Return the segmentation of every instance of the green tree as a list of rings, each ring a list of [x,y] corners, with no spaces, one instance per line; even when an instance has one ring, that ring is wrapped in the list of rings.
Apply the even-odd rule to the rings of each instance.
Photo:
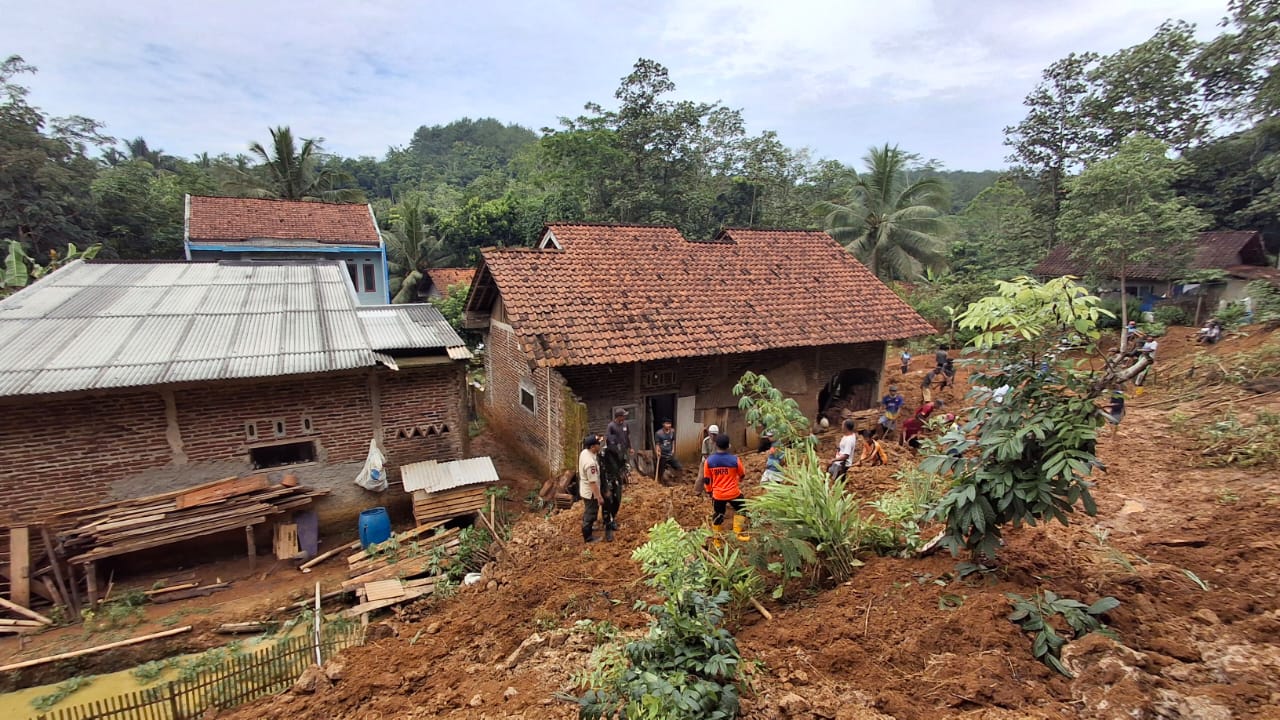
[[[967,548],[980,563],[994,561],[1005,525],[1036,524],[1053,518],[1064,524],[1079,504],[1089,516],[1097,513],[1088,480],[1097,462],[1094,452],[1099,417],[1093,400],[1110,384],[1071,359],[1057,359],[1056,349],[1066,340],[1087,342],[1086,352],[1096,352],[1099,320],[1106,315],[1098,299],[1065,277],[1042,284],[1026,277],[999,283],[997,293],[972,304],[957,318],[961,330],[974,334],[967,349],[983,354],[984,361],[971,376],[968,417],[963,427],[944,434],[921,462],[921,470],[952,477],[952,486],[930,513],[946,523],[943,545],[955,552]],[[994,389],[1009,386],[1001,402],[991,401]]]
[[[1056,223],[1063,195],[1063,183],[1070,172],[1080,164],[1091,142],[1084,107],[1090,91],[1086,73],[1099,60],[1095,53],[1072,54],[1052,64],[1043,71],[1041,80],[1023,102],[1028,109],[1026,117],[1016,125],[1004,128],[1005,143],[1012,151],[1008,159],[1037,184],[1037,215],[1049,230],[1047,239],[1050,246],[1056,244]]]
[[[49,117],[27,101],[28,89],[12,81],[19,74],[36,72],[17,55],[0,62],[0,238],[13,238],[22,243],[34,257],[41,257],[70,243],[90,244],[94,241],[95,210],[90,193],[90,185],[98,165],[86,155],[86,147],[106,145],[111,139],[101,135],[99,123],[79,116],[63,118]]]
[[[1115,156],[1092,164],[1068,183],[1069,194],[1063,205],[1059,231],[1064,240],[1072,245],[1074,260],[1093,271],[1118,278],[1120,285],[1122,327],[1127,321],[1127,279],[1134,265],[1153,263],[1167,267],[1175,274],[1184,268],[1193,250],[1197,232],[1206,226],[1208,218],[1184,199],[1174,196],[1173,184],[1182,170],[1179,163],[1167,157],[1168,147],[1163,143],[1150,137],[1136,136],[1123,142]],[[1122,328],[1120,344],[1124,349],[1125,334]]]
[[[1044,242],[1038,231],[1031,201],[1023,189],[1010,179],[1002,177],[994,184],[980,192],[964,209],[956,219],[957,229],[956,237],[949,245],[949,263],[953,270],[966,276],[1007,279],[1026,273],[1040,258]]]
[[[872,273],[884,278],[915,279],[921,276],[926,268],[939,268],[945,265],[946,242],[950,229],[945,214],[950,206],[946,186],[936,178],[913,178],[906,167],[910,156],[896,147],[887,145],[873,147],[864,158],[867,170],[857,174],[852,188],[842,202],[825,201],[819,204],[825,229],[854,253]]]
[[[1193,62],[1192,68],[1202,87],[1205,99],[1220,117],[1230,120],[1260,120],[1280,113],[1280,0],[1230,0],[1228,7],[1230,14],[1223,24],[1231,29],[1221,34],[1205,45]]]
[[[385,234],[391,262],[393,303],[408,303],[417,300],[417,289],[427,268],[447,266],[453,261],[453,256],[439,235],[436,225],[438,219],[435,214],[424,207],[421,196],[415,195],[406,198],[392,213],[395,228]]]
[[[360,189],[344,187],[354,182],[348,173],[320,165],[322,149],[316,139],[303,139],[301,147],[298,146],[289,126],[270,129],[272,142],[270,150],[257,142],[250,144],[250,152],[262,162],[254,171],[237,171],[227,188],[248,197],[333,202],[363,202],[365,197]]]
[[[1275,240],[1280,239],[1280,116],[1262,120],[1253,127],[1211,141],[1189,150],[1182,155],[1189,169],[1175,184],[1178,193],[1212,216],[1214,228],[1259,230],[1272,241],[1271,250],[1276,250]]]

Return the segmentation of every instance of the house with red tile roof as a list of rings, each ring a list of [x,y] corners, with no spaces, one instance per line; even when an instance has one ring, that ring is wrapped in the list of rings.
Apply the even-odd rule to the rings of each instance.
[[[429,299],[443,298],[451,288],[460,285],[470,288],[475,272],[475,268],[468,267],[466,268],[432,268],[425,271],[426,278],[419,288],[419,295]]]
[[[1185,267],[1167,263],[1143,263],[1130,267],[1126,279],[1126,292],[1139,300],[1141,311],[1150,312],[1158,302],[1184,302],[1190,307],[1201,305],[1213,308],[1243,299],[1246,294],[1245,287],[1250,280],[1275,278],[1276,272],[1268,263],[1261,232],[1252,230],[1226,230],[1200,233],[1197,238],[1196,250]],[[1085,276],[1088,271],[1072,257],[1072,247],[1061,245],[1052,250],[1031,272],[1039,278],[1048,278],[1066,275]],[[1202,285],[1183,286],[1177,281],[1196,270],[1220,270],[1226,275],[1222,280]],[[1118,292],[1118,279],[1114,277],[1101,278],[1103,293]]]
[[[825,232],[729,229],[708,241],[689,240],[673,227],[577,224],[547,225],[537,248],[484,248],[465,309],[465,326],[483,332],[488,382],[484,397],[491,417],[546,462],[549,470],[572,467],[586,431],[602,432],[617,409],[627,409],[634,447],[651,448],[655,427],[668,418],[675,422],[678,454],[689,459],[698,455],[703,429],[715,423],[740,448],[754,438],[755,429],[747,427],[732,389],[746,370],[762,373],[813,418],[836,400],[860,409],[874,406],[884,384],[881,376],[887,343],[936,331]]]
[[[187,195],[184,230],[184,249],[188,260],[209,260],[318,262],[343,261],[358,301],[363,305],[389,304],[389,280],[386,250],[370,205]]]

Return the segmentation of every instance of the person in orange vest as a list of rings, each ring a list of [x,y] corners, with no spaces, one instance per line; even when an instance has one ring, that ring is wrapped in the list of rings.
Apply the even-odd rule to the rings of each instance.
[[[712,526],[716,547],[720,546],[727,509],[731,506],[734,510],[733,527],[738,539],[745,542],[750,538],[746,534],[745,501],[742,495],[740,484],[745,475],[744,467],[740,459],[728,451],[731,442],[726,434],[716,435],[715,444],[717,451],[708,457],[703,466],[700,489],[706,492],[713,501],[713,517]]]

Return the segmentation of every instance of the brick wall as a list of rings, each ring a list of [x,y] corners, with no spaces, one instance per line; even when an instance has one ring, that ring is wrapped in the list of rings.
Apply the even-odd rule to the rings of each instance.
[[[549,424],[545,405],[547,394],[545,368],[531,369],[519,349],[509,325],[493,321],[486,341],[487,411],[513,432],[512,437],[540,456],[548,458],[548,467],[566,463],[567,450],[581,439],[568,437],[563,430],[566,397],[586,403],[588,428],[601,433],[610,421],[614,406],[636,405],[639,414],[632,418],[632,439],[638,448],[648,447],[644,398],[655,394],[696,395],[696,418],[704,424],[719,422],[744,431],[731,388],[746,370],[769,374],[786,395],[795,399],[807,415],[816,417],[819,391],[841,370],[860,368],[872,370],[879,379],[884,360],[885,343],[828,346],[662,360],[653,362],[569,367],[550,372],[552,406]],[[518,403],[521,381],[536,391],[538,412],[532,413]]]
[[[0,494],[5,503],[0,525],[37,521],[51,513],[104,501],[168,491],[251,470],[246,424],[254,424],[259,443],[315,440],[319,462],[296,467],[302,483],[332,488],[333,494],[316,504],[322,521],[347,521],[359,508],[405,500],[396,486],[380,495],[361,490],[352,482],[375,434],[373,395],[378,394],[383,444],[392,481],[399,484],[398,465],[428,459],[452,460],[463,457],[467,430],[463,398],[465,368],[462,362],[392,370],[383,368],[328,375],[176,386],[171,389],[176,428],[168,424],[164,394],[158,389],[114,391],[99,394],[6,400],[0,407]],[[0,554],[7,555],[7,532],[0,534]],[[284,437],[276,437],[275,421],[284,424]],[[170,444],[179,438],[181,455]]]

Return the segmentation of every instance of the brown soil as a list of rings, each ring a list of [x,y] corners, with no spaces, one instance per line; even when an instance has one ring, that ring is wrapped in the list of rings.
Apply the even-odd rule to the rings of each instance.
[[[914,559],[868,557],[853,579],[839,586],[792,593],[786,603],[768,602],[772,622],[750,612],[733,628],[745,657],[759,662],[744,701],[744,718],[1108,718],[1280,718],[1280,478],[1270,471],[1199,467],[1196,453],[1167,424],[1169,381],[1161,377],[1143,398],[1131,398],[1131,411],[1116,435],[1102,438],[1098,452],[1109,469],[1097,479],[1098,518],[1078,517],[1070,527],[1053,525],[1009,530],[997,573],[955,580],[955,560],[942,556]],[[576,509],[547,516],[530,514],[520,518],[489,583],[462,589],[455,598],[419,604],[373,624],[368,645],[342,653],[343,678],[313,694],[286,693],[228,714],[238,719],[429,718],[573,718],[577,707],[554,694],[577,692],[572,676],[582,671],[595,641],[577,622],[606,620],[626,631],[641,631],[648,619],[632,605],[653,598],[630,557],[650,524],[670,516],[687,527],[707,522],[708,506],[686,483],[668,488],[643,479],[627,488],[618,541],[583,546]],[[1055,673],[1030,656],[1030,639],[1007,619],[1010,592],[1028,595],[1042,588],[1089,602],[1110,594],[1122,602],[1108,617],[1122,644],[1094,635],[1068,645],[1063,656],[1078,675],[1073,681]],[[894,487],[891,468],[854,469],[850,486],[864,498]],[[1177,330],[1161,344],[1162,366],[1199,349]],[[1230,339],[1208,351],[1220,355],[1265,342],[1257,333],[1246,339]],[[918,405],[922,363],[901,384],[911,409]],[[512,498],[522,498],[537,480],[515,468],[500,468],[518,479]],[[963,382],[945,395],[955,408],[965,388]],[[823,436],[823,455],[830,454],[837,430]],[[894,447],[891,463],[908,462],[909,452]],[[763,464],[759,456],[746,456],[754,471]],[[1209,585],[1202,590],[1187,572]]]

